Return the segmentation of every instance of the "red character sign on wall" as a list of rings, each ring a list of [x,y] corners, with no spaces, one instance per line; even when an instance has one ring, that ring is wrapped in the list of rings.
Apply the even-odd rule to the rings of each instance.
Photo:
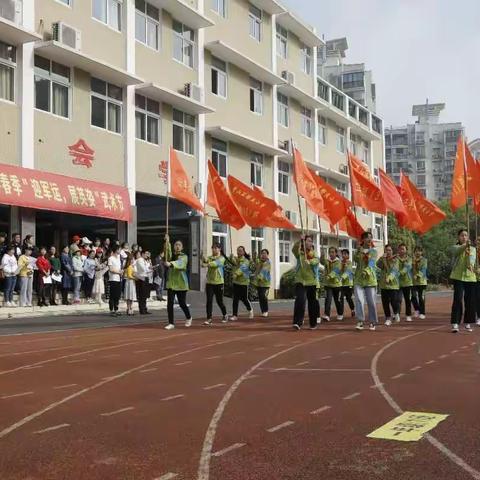
[[[72,163],[75,165],[81,165],[90,168],[93,166],[94,155],[95,151],[90,147],[87,144],[83,139],[79,139],[75,144],[68,146],[69,153],[73,158]]]
[[[159,164],[159,171],[158,175],[161,180],[166,184],[168,183],[168,162],[166,161],[161,161]]]

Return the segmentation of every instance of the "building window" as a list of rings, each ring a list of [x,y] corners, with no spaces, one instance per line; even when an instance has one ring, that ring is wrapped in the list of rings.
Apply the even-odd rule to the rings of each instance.
[[[341,127],[337,126],[336,131],[336,148],[338,152],[344,154],[345,152],[345,130]]]
[[[213,242],[221,245],[223,252],[226,252],[226,247],[228,235],[228,226],[221,222],[213,220],[212,225],[212,232]]]
[[[194,155],[195,149],[196,125],[196,121],[195,116],[173,109],[173,149],[192,155]]]
[[[309,109],[305,107],[301,107],[301,133],[309,138],[313,137],[312,136],[312,111]]]
[[[285,231],[280,230],[278,234],[279,236],[279,263],[290,263],[291,241],[291,232]]]
[[[288,34],[288,30],[278,24],[276,26],[276,39],[277,55],[286,60],[287,56]]]
[[[14,101],[15,83],[16,53],[16,48],[3,42],[0,42],[0,98],[5,100]]]
[[[261,187],[263,186],[263,155],[255,152],[251,152],[250,156],[251,160],[251,184]]]
[[[382,217],[375,217],[375,222],[374,235],[374,239],[377,240],[382,240],[383,238],[383,221]]]
[[[160,105],[158,101],[152,100],[141,95],[135,94],[136,112],[136,138],[157,145],[160,143]]]
[[[338,109],[342,111],[345,111],[344,106],[344,100],[345,100],[344,96],[340,93],[336,91],[332,91],[332,105]]]
[[[212,10],[220,16],[224,18],[226,18],[226,4],[227,0],[212,0]]]
[[[262,228],[252,228],[251,231],[251,251],[252,253],[256,252],[258,255],[263,248],[264,236],[264,229]]]
[[[284,95],[279,92],[277,92],[278,123],[283,126],[288,128],[289,124],[289,104],[288,97]]]
[[[322,116],[318,116],[318,142],[322,145],[326,145],[327,141],[327,123],[326,118]]]
[[[263,87],[262,82],[252,78],[250,78],[250,111],[262,115],[263,111]]]
[[[417,171],[421,172],[424,171],[425,171],[425,165],[426,165],[425,161],[418,161],[417,164]]]
[[[160,27],[159,20],[160,16],[159,9],[144,0],[135,0],[136,14],[135,20],[136,24],[135,31],[136,39],[140,42],[154,49],[159,50],[159,35]]]
[[[417,175],[417,182],[416,182],[418,187],[425,187],[426,185],[426,176],[424,175]]]
[[[212,85],[211,89],[212,93],[223,98],[227,98],[227,82],[226,63],[223,61],[212,56],[211,75],[211,81]]]
[[[287,195],[289,194],[290,174],[290,165],[286,162],[278,161],[278,192]]]
[[[301,49],[301,68],[304,73],[308,75],[312,74],[311,73],[312,67],[312,51],[311,47],[302,44]]]
[[[70,68],[39,56],[35,55],[34,63],[35,83],[35,108],[63,117],[69,118],[69,101],[71,84],[70,79]]]
[[[368,142],[363,142],[362,149],[362,161],[367,164],[369,163],[370,151]]]
[[[93,17],[98,20],[119,31],[121,31],[122,5],[122,0],[93,0]]]
[[[250,4],[249,7],[249,32],[250,36],[259,42],[261,41],[261,35],[262,15],[262,11],[254,5]]]
[[[117,133],[121,133],[122,117],[122,88],[98,79],[91,77],[91,125]]]
[[[350,150],[354,155],[358,155],[356,139],[356,136],[351,134],[350,139]]]
[[[194,53],[195,33],[192,29],[177,21],[173,21],[173,29],[174,33],[173,46],[173,55],[175,59],[189,67],[194,68]]]
[[[343,87],[344,89],[355,88],[359,88],[364,87],[364,73],[362,72],[357,72],[353,73],[347,73],[343,74],[342,83],[343,81]]]
[[[219,139],[212,138],[212,162],[220,176],[220,177],[227,178],[227,144]]]

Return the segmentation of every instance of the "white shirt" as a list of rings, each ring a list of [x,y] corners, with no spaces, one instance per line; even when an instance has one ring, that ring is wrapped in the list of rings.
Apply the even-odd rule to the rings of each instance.
[[[144,281],[149,277],[151,270],[151,269],[147,261],[142,257],[141,257],[135,262],[136,276],[137,278]]]
[[[120,282],[121,280],[121,274],[112,272],[112,270],[116,271],[120,271],[121,269],[121,261],[120,256],[116,255],[111,255],[108,260],[109,274],[109,281]]]
[[[5,276],[16,276],[17,274],[18,265],[16,257],[13,255],[8,255],[7,253],[3,256],[1,264],[2,265]]]

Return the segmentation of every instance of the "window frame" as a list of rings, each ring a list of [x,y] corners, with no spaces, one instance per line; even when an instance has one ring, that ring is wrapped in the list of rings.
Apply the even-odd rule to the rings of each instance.
[[[249,89],[249,108],[250,112],[263,117],[264,105],[264,95],[263,97],[264,87],[263,82],[260,81],[250,76]],[[256,106],[260,105],[260,111],[257,111]],[[256,100],[260,100],[259,104],[256,103]],[[257,85],[252,84],[256,81]]]
[[[92,0],[92,15],[91,15],[94,20],[99,22],[113,30],[117,32],[123,32],[123,0]],[[109,9],[110,4],[116,4],[118,7],[120,15],[119,14],[118,20],[119,24],[119,28],[111,24],[110,19],[110,7]],[[105,5],[105,22],[103,19],[99,18],[94,15],[94,2],[103,2]]]
[[[289,97],[277,91],[277,123],[285,128],[289,128],[290,122]],[[282,102],[281,97],[283,97],[286,101],[286,103]],[[285,118],[279,113],[282,112],[285,114]],[[286,123],[282,123],[281,119],[285,119]]]
[[[284,195],[288,196],[290,193],[290,175],[291,169],[289,163],[278,159],[278,166],[277,170],[278,172],[277,185],[277,189],[278,193]],[[283,187],[287,187],[284,189],[287,191],[284,191]],[[286,166],[286,171],[285,169]]]
[[[135,93],[135,97],[142,97],[145,101],[145,108],[142,108],[135,105],[135,114],[139,113],[144,115],[144,119],[145,139],[141,138],[137,136],[137,132],[135,129],[135,139],[153,145],[157,146],[161,145],[162,141],[161,128],[162,124],[161,119],[161,102],[157,101],[143,95]],[[148,140],[148,120],[149,118],[157,121],[157,132],[158,142],[156,143]],[[148,107],[148,101],[155,102],[158,104],[158,114],[149,110]]]
[[[260,153],[251,151],[250,154],[250,176],[251,184],[256,186],[263,189],[263,183],[264,177],[263,173],[264,161],[264,155]],[[258,173],[260,176],[260,183],[257,183],[258,179]]]
[[[228,74],[227,69],[228,67],[227,62],[224,61],[212,56],[211,65],[211,93],[216,96],[224,100],[228,98]],[[225,95],[220,94],[218,86],[220,85],[219,78],[224,77],[225,91]],[[223,70],[218,66],[214,65],[214,60],[217,60],[219,62],[223,62],[226,68]],[[214,92],[213,89],[214,85],[213,78],[214,72],[217,76],[217,92]]]
[[[302,44],[300,48],[300,53],[301,63],[300,67],[302,72],[310,77],[312,75],[312,71],[313,49],[306,44]]]
[[[345,130],[344,128],[337,125],[336,128],[336,149],[337,153],[345,154],[346,146],[346,137]],[[339,140],[341,139],[340,143],[342,146],[342,148],[339,148]],[[344,133],[340,133],[340,130],[344,131],[342,132]]]
[[[196,54],[196,48],[195,48],[197,40],[196,30],[181,22],[174,19],[172,24],[173,40],[172,44],[173,52],[173,59],[179,63],[195,71],[197,65]],[[175,55],[175,42],[176,38],[181,40],[182,44],[182,59],[177,58]],[[190,46],[192,50],[191,61],[191,65],[185,62],[185,47],[186,45]],[[187,31],[192,32],[193,41],[185,37],[185,32]],[[175,28],[175,24],[181,25],[182,33],[178,32]]]
[[[327,123],[327,119],[321,115],[317,115],[318,130],[317,141],[320,145],[325,146],[327,145],[328,128]],[[323,137],[323,142],[321,138],[321,137]]]
[[[288,30],[282,26],[277,23],[276,26],[276,51],[277,49],[276,55],[285,60],[288,58]],[[278,48],[282,46],[283,44],[284,48]]]
[[[228,143],[219,139],[212,138],[211,157],[212,163],[215,167],[220,177],[226,179],[228,175]],[[225,169],[225,175],[222,174],[222,170],[219,166],[218,160],[221,160],[222,155],[224,157]],[[225,150],[221,150],[215,146],[216,141],[225,145]],[[215,160],[214,154],[218,155],[217,156],[217,163]]]
[[[12,57],[16,60],[11,60],[6,58],[0,57],[0,64],[5,67],[11,70],[13,76],[12,83],[13,87],[12,92],[12,99],[4,98],[0,97],[0,101],[11,103],[15,103],[17,95],[17,88],[16,84],[17,80],[17,47],[6,42],[0,41],[0,44],[4,44],[8,50],[8,48],[13,49],[13,53]]]
[[[249,36],[260,44],[262,40],[263,11],[254,5],[249,2]],[[256,35],[258,29],[258,39]],[[253,27],[253,35],[252,32],[252,25]],[[258,11],[259,15],[256,15]]]
[[[260,252],[263,248],[263,247],[265,240],[265,230],[262,226],[258,228],[251,228],[251,236],[250,234],[251,242],[251,249],[252,255],[255,251],[256,252],[258,256]],[[255,243],[255,248],[254,246]]]
[[[96,77],[90,76],[91,81],[95,79],[102,82],[106,84],[106,94],[102,94],[97,92],[94,92],[90,85],[90,127],[97,128],[118,135],[122,135],[124,130],[123,119],[123,115],[124,111],[123,102],[124,91],[123,87],[120,87],[103,80]],[[98,126],[92,123],[93,104],[92,99],[94,97],[101,100],[105,102],[105,127]],[[109,113],[108,104],[110,103],[120,107],[120,112],[119,116],[120,120],[120,127],[119,132],[112,130],[108,129],[109,121]],[[120,89],[122,93],[122,100],[116,99],[108,95],[109,85]]]
[[[173,147],[174,149],[187,155],[195,156],[196,152],[197,128],[198,125],[196,116],[184,112],[180,110],[174,108],[172,112],[172,139],[174,138],[173,131],[175,126],[182,129],[182,139],[183,149],[179,149],[174,146]],[[189,152],[185,151],[186,141],[186,131],[193,132],[193,143],[192,141],[193,148],[193,152]],[[185,121],[185,115],[191,116],[195,121],[195,126],[188,125]],[[183,122],[182,124],[177,120],[174,119],[174,112],[176,111],[182,114]],[[171,144],[173,145],[173,139]]]
[[[143,12],[138,9],[135,1],[135,40],[141,44],[157,52],[160,51],[161,27],[161,10],[157,7],[146,0],[145,1],[145,11]],[[137,15],[141,17],[145,23],[145,42],[137,37],[137,27],[136,23]],[[148,28],[149,22],[155,25],[156,29],[156,46],[154,47],[148,43],[149,37],[148,32]],[[148,15],[148,5],[158,10],[158,19],[153,18],[152,16]]]
[[[308,107],[301,106],[300,110],[301,124],[301,134],[310,139],[311,139],[313,134],[312,115],[312,109],[306,108]],[[307,115],[307,112],[309,112],[309,115]]]
[[[292,236],[290,231],[283,230],[279,230],[278,234],[279,256],[279,264],[290,264],[291,248]],[[287,236],[290,238],[285,238]]]
[[[226,252],[227,247],[229,242],[227,241],[228,239],[228,227],[224,224],[221,222],[217,220],[213,220],[212,223],[212,239],[214,243],[217,242],[221,244],[224,252]],[[224,226],[226,227],[225,231],[223,231],[215,230],[215,226],[219,226],[218,225]]]
[[[223,18],[227,18],[227,0],[212,0],[212,3],[211,10],[219,16]],[[216,9],[215,8],[215,4],[218,5],[218,10]],[[223,5],[223,9],[220,8],[220,5]]]

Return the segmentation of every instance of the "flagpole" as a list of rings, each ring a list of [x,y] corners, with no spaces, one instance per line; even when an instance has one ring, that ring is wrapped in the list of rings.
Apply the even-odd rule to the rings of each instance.
[[[297,197],[301,228],[302,236],[304,236],[305,232],[304,228],[303,219],[300,196],[298,190],[298,185],[296,189],[297,191]],[[294,168],[295,168],[295,145],[293,139],[291,137],[290,144],[292,151],[292,160]],[[307,255],[305,245],[305,241],[304,239],[300,242],[303,247],[305,258],[306,261],[307,259]],[[306,199],[305,202],[306,204]]]
[[[321,222],[321,218],[318,214],[317,216],[319,227],[320,245],[320,255],[324,254],[323,253],[323,236]]]
[[[470,239],[470,232],[469,211],[469,207],[468,188],[468,184],[467,167],[465,147],[466,147],[465,142],[463,135],[462,136],[462,142],[463,150],[462,148],[463,153],[464,177],[465,192],[466,200],[465,209],[467,230],[469,239]]]
[[[306,234],[309,234],[309,224],[308,211],[308,207],[305,199],[305,204],[306,220]]]
[[[353,206],[354,214],[356,220],[358,223],[358,220],[356,208],[357,208],[355,204],[353,191],[352,178],[352,170],[349,156],[349,152],[347,148],[346,153],[347,161],[349,177],[350,187],[350,191],[351,201]]]
[[[166,223],[166,234],[168,237],[169,233],[169,202],[171,185],[170,166],[171,168],[170,156],[171,152],[169,149],[169,153],[167,163],[167,180],[166,203],[166,217],[165,215]],[[165,241],[164,248],[164,256],[166,261],[168,261],[167,255],[168,251],[167,246]],[[171,146],[170,149],[172,148]]]

